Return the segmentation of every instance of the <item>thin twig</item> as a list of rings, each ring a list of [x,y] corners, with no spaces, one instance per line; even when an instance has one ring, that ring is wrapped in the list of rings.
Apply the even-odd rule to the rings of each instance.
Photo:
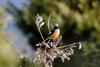
[[[42,34],[40,29],[38,27],[39,34],[40,32],[41,37],[43,40],[44,42],[44,38]]]
[[[65,48],[73,46],[75,46],[76,43],[72,43],[72,44],[65,45],[57,48],[61,49],[59,48]]]
[[[43,40],[44,42],[44,38],[42,34],[40,29],[41,27],[39,24],[42,22],[43,23],[43,19],[40,15],[39,17],[39,14],[37,14],[36,19],[36,25],[41,36],[41,37]],[[43,26],[45,24],[41,25]]]
[[[50,13],[48,20],[48,26],[49,34],[51,32],[50,29],[50,21],[51,15]]]

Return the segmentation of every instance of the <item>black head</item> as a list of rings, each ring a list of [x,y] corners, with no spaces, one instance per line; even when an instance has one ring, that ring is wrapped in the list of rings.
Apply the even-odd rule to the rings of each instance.
[[[54,24],[54,29],[58,29],[59,27],[59,25],[57,23],[55,26]]]

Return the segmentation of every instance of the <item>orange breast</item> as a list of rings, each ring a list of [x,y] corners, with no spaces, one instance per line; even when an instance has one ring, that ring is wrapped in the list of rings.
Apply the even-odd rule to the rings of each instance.
[[[47,39],[54,39],[58,37],[59,37],[60,33],[60,30],[58,29],[54,31],[55,32],[51,34]]]

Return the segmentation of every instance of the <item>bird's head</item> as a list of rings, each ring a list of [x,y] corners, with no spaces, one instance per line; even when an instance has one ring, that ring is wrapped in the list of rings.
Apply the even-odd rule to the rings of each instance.
[[[59,27],[58,23],[57,25],[56,23],[54,26],[54,29],[58,29]]]

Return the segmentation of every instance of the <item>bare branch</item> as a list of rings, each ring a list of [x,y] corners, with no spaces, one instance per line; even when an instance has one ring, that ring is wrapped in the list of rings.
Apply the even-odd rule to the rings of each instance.
[[[51,13],[48,19],[48,28],[50,34],[51,32],[50,27],[50,23]]]

